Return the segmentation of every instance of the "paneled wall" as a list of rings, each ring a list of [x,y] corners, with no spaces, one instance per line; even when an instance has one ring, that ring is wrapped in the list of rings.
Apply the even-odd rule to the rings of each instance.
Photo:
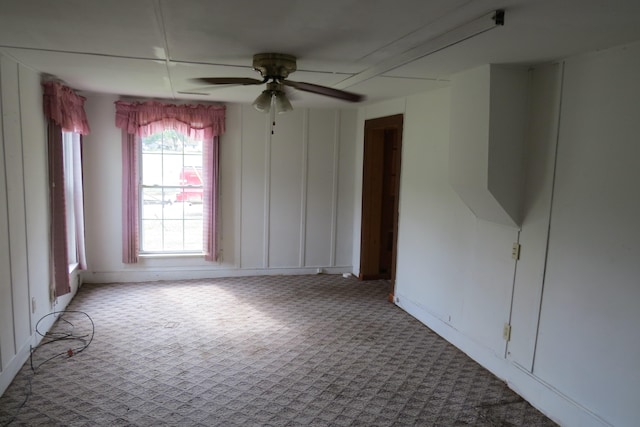
[[[339,181],[349,183],[353,181],[352,157],[354,141],[341,136],[341,119],[354,126],[355,113],[332,110],[297,110],[278,117],[274,135],[270,135],[263,115],[245,106],[242,113],[250,133],[242,142],[242,206],[243,228],[240,261],[240,268],[318,268],[337,267],[350,269],[350,219],[353,203],[350,186],[339,187]],[[338,234],[338,229],[347,231]]]
[[[30,96],[29,89],[40,86],[36,75],[8,58],[0,56],[0,74],[1,102],[0,107],[2,114],[0,139],[2,143],[0,155],[0,358],[2,373],[1,391],[9,384],[4,384],[20,366],[31,341],[33,322],[31,314],[31,295],[29,271],[29,249],[27,207],[28,202],[36,201],[28,196],[28,191],[42,192],[41,185],[27,188],[25,177],[30,174],[33,164],[25,156],[28,152],[23,142],[28,142],[23,134],[23,129],[30,126],[40,127],[39,143],[43,144],[43,119],[33,114],[33,110],[43,105]],[[48,306],[48,296],[39,300],[43,308]],[[36,258],[31,260],[35,270],[39,260]],[[41,173],[43,167],[38,167],[35,174]],[[48,286],[48,279],[42,286],[46,290]],[[48,262],[46,256],[43,261]]]
[[[526,149],[523,225],[521,231],[478,220],[457,196],[448,181],[449,127],[451,92],[448,88],[352,110],[298,110],[278,117],[273,136],[268,118],[247,106],[228,106],[227,131],[221,142],[221,262],[210,264],[198,258],[149,258],[134,266],[121,263],[120,132],[114,127],[114,95],[89,95],[86,107],[93,133],[85,139],[84,161],[88,281],[145,280],[256,274],[310,273],[321,267],[331,272],[358,271],[361,206],[363,125],[366,119],[405,113],[398,245],[397,304],[478,361],[562,425],[635,426],[640,416],[638,403],[640,343],[636,338],[640,322],[639,217],[638,184],[640,180],[639,153],[640,43],[578,57],[532,70],[532,95]],[[49,300],[49,270],[45,126],[43,119],[39,75],[0,55],[0,366],[0,392],[4,390],[29,354],[35,322],[54,308]],[[511,260],[511,244],[518,239],[523,246],[519,262]],[[512,322],[511,342],[502,339],[502,325]],[[67,304],[71,295],[58,301],[57,310]]]
[[[569,59],[565,62],[562,89],[562,99],[557,148],[557,162],[550,222],[547,259],[538,337],[533,373],[572,398],[610,424],[617,426],[637,426],[640,415],[638,392],[640,388],[640,344],[638,329],[640,322],[640,245],[640,119],[640,43]]]
[[[640,250],[639,145],[640,118],[640,43],[571,58],[531,70],[532,95],[530,101],[525,152],[524,216],[521,230],[479,220],[456,195],[448,179],[449,129],[451,89],[443,89],[361,109],[358,126],[363,126],[365,118],[404,113],[403,166],[401,176],[398,262],[396,292],[397,304],[501,378],[535,406],[564,426],[636,426],[640,417],[638,401],[640,346],[637,330],[640,320]],[[520,260],[511,259],[511,244],[521,242]],[[510,342],[503,338],[503,325],[511,323]],[[354,246],[354,265],[358,264],[358,253]],[[356,199],[360,187],[356,180]]]
[[[38,320],[52,311],[64,309],[77,289],[78,283],[74,273],[72,284],[72,293],[55,301],[50,300],[48,196],[45,123],[42,111],[42,93],[39,75],[8,58],[0,55],[0,175],[0,394],[4,391],[27,358],[31,345],[36,345],[38,337],[33,330]],[[45,332],[55,319],[51,316],[39,326],[41,332]]]
[[[250,106],[227,105],[227,132],[221,137],[220,222],[222,257],[219,263],[208,263],[197,257],[183,257],[143,258],[137,265],[126,265],[121,262],[120,175],[120,133],[114,124],[114,96],[89,94],[87,104],[87,113],[93,132],[85,140],[85,169],[88,257],[89,271],[84,274],[84,280],[92,282],[139,280],[153,280],[259,274],[315,273],[320,269],[326,272],[351,272],[352,247],[353,195],[356,110],[301,109],[277,116],[273,134],[268,115],[258,112]]]

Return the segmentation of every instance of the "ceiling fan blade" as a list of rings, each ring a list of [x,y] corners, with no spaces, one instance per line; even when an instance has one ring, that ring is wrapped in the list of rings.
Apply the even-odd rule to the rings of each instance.
[[[194,83],[213,85],[257,85],[265,83],[265,81],[257,79],[250,78],[234,77],[203,77],[201,78],[197,78],[191,79]]]
[[[286,80],[282,80],[281,83],[285,85],[293,87],[299,90],[318,94],[340,99],[351,102],[358,102],[362,101],[366,98],[362,95],[361,95],[315,84],[309,83]]]

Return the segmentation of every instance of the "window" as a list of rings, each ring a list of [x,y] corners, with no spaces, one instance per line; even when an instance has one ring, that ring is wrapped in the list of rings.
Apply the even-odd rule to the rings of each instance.
[[[75,172],[80,172],[74,170],[74,144],[80,144],[80,134],[69,132],[62,132],[63,167],[64,179],[64,189],[66,205],[65,213],[66,221],[66,234],[68,265],[74,265],[78,263],[77,238],[76,210],[74,209],[75,193]]]
[[[217,228],[219,135],[224,133],[225,107],[218,105],[163,104],[155,101],[137,102],[116,101],[116,126],[122,129],[122,210],[123,218],[122,261],[126,264],[138,263],[138,253],[197,253],[203,255],[205,261],[216,261],[218,257]]]
[[[47,123],[47,138],[49,186],[50,241],[52,277],[51,289],[56,297],[71,293],[69,268],[72,265],[86,270],[86,257],[84,241],[84,223],[81,144],[83,135],[89,135],[89,127],[84,110],[84,98],[77,95],[72,89],[54,81],[43,82],[43,107]]]
[[[204,250],[203,209],[203,142],[192,139],[173,129],[166,129],[140,139],[140,185],[139,189],[140,233],[140,252],[149,254],[156,253],[193,253],[202,254]]]

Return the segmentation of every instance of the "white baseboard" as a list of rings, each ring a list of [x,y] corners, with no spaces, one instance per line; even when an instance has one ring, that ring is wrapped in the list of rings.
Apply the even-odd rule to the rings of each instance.
[[[510,388],[551,419],[562,426],[591,427],[612,427],[612,425],[542,380],[507,359],[499,357],[491,350],[457,330],[421,306],[401,294],[396,294],[395,304],[417,319],[443,338],[455,346],[506,383]]]
[[[168,280],[180,280],[234,277],[261,276],[266,275],[301,275],[320,274],[317,269],[321,269],[321,274],[338,274],[349,273],[353,270],[351,266],[346,266],[342,267],[315,267],[293,268],[244,269],[236,268],[204,269],[160,269],[128,270],[97,272],[90,272],[86,271],[82,273],[82,283],[110,283],[133,282],[142,282]]]
[[[0,372],[0,396],[4,393],[30,356],[31,348],[35,348],[41,341],[44,338],[33,330],[28,340],[18,349],[16,353],[7,365],[5,369]],[[64,311],[77,292],[79,284],[76,271],[71,274],[71,293],[58,298],[52,307],[50,312],[57,311]],[[56,316],[52,315],[44,318],[38,326],[38,330],[42,333],[48,332],[55,322]],[[33,319],[34,330],[39,319]]]
[[[32,340],[29,340],[24,346],[23,345],[9,362],[4,370],[0,374],[0,396],[4,393],[11,383],[16,375],[21,369],[24,364],[29,358],[31,346],[33,345]]]

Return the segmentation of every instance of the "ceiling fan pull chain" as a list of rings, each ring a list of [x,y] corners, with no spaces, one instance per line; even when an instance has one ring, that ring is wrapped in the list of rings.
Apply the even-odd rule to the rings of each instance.
[[[276,124],[275,119],[276,108],[275,107],[275,97],[276,96],[272,95],[271,100],[271,107],[269,111],[270,115],[271,127],[271,134],[274,135],[274,129]]]

